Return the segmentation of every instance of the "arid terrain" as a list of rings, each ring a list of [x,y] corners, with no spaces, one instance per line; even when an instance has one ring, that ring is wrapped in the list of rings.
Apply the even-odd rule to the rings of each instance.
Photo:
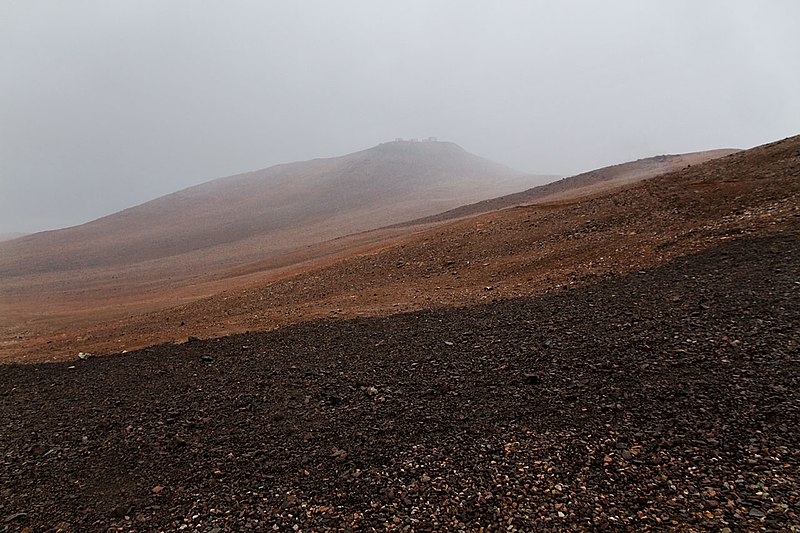
[[[0,277],[28,280],[39,275],[39,283],[48,284],[48,274],[60,281],[68,280],[81,288],[93,288],[109,273],[138,276],[159,288],[167,282],[236,266],[242,262],[278,256],[320,242],[440,212],[475,201],[518,191],[545,181],[547,177],[526,175],[469,153],[453,143],[395,141],[345,156],[279,165],[262,170],[210,181],[79,226],[35,234],[0,244]]]
[[[529,283],[530,273],[540,278],[549,266],[525,268],[514,276],[503,270],[509,251],[519,263],[526,255],[533,261],[546,261],[566,243],[550,233],[586,224],[584,208],[598,196],[643,179],[729,154],[731,149],[673,156],[662,156],[605,168],[426,218],[409,220],[433,207],[425,200],[431,186],[411,189],[416,199],[403,209],[408,222],[325,241],[309,236],[304,219],[295,213],[297,226],[281,237],[270,231],[260,237],[240,238],[204,247],[176,222],[186,211],[170,196],[85,226],[35,236],[1,247],[0,301],[5,321],[0,324],[0,360],[37,361],[77,357],[78,352],[115,352],[185,338],[273,328],[287,323],[334,315],[357,316],[391,313],[401,310],[481,301],[489,296],[479,292],[497,276],[506,276],[506,286],[519,285],[513,294],[528,294],[548,285]],[[332,160],[365,175],[370,172],[390,172],[393,179],[405,172],[422,172],[455,190],[487,190],[444,176],[470,166],[470,176],[487,176],[504,171],[447,143],[388,143],[365,152]],[[245,179],[254,198],[262,198],[267,192],[253,193],[257,177],[218,180],[199,187],[229,191],[227,200],[213,197],[202,219],[205,226],[219,225],[219,209],[248,211],[228,182]],[[158,233],[154,246],[184,238],[199,249],[188,254],[176,252],[154,260],[137,260],[134,251],[147,244],[138,230],[125,234],[127,223]],[[524,213],[505,212],[498,221],[508,219],[508,229],[492,229],[495,219],[475,220],[451,227],[444,222],[506,207],[533,203]],[[280,253],[268,247],[283,237],[296,246]],[[334,219],[326,222],[330,236],[348,231]],[[354,295],[350,288],[366,283],[381,287]],[[331,169],[331,159],[299,164]],[[193,212],[205,212],[199,200],[207,196],[185,192],[196,197]],[[445,268],[444,284],[437,274],[442,261],[458,267]],[[370,222],[374,226],[393,219],[384,213]],[[422,156],[422,162],[409,162],[408,149]],[[497,247],[498,230],[510,244]],[[92,265],[77,269],[70,264],[86,260]],[[344,218],[356,218],[354,211],[343,208]],[[463,249],[451,250],[454,241],[464,241]],[[397,255],[398,246],[409,247],[409,253]],[[253,238],[271,242],[269,246],[254,244]],[[532,248],[527,241],[547,238]],[[538,227],[531,231],[530,214]],[[362,265],[368,255],[372,266]],[[253,298],[252,291],[267,291]],[[572,206],[582,196],[585,203]],[[75,250],[86,249],[86,258]]]
[[[198,282],[209,294],[200,298],[192,285],[165,283],[164,300],[145,298],[139,313],[125,296],[113,319],[100,320],[105,310],[67,310],[68,297],[114,308],[112,283],[53,296],[64,313],[44,312],[39,323],[22,304],[7,307],[16,323],[6,331],[0,384],[0,526],[9,531],[434,531],[565,530],[790,531],[800,529],[800,219],[800,136],[632,182],[542,198],[516,207],[364,233],[219,271]],[[32,289],[4,282],[4,296]],[[78,351],[112,355],[78,359]],[[184,293],[185,303],[167,306]]]

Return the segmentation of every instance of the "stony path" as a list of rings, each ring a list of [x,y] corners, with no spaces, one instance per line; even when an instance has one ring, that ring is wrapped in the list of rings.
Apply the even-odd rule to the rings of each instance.
[[[140,352],[70,363],[4,366],[0,375],[0,530],[149,531],[182,529],[208,532],[254,530],[304,531],[589,530],[800,530],[800,234],[796,229],[767,237],[742,239],[629,276],[608,276],[582,288],[469,308],[426,311],[385,318],[307,323],[272,332],[154,347]]]

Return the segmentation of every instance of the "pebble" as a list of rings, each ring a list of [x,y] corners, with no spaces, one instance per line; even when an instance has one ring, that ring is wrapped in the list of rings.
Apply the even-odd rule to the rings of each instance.
[[[742,241],[730,256],[752,262],[718,271],[719,252],[687,257],[639,276],[614,277],[585,289],[464,309],[430,310],[392,318],[366,318],[335,324],[323,321],[257,334],[202,342],[188,350],[197,363],[204,354],[229,364],[205,373],[185,358],[186,348],[163,346],[117,358],[93,358],[93,372],[64,373],[65,365],[9,365],[0,376],[0,520],[21,509],[29,515],[0,525],[14,532],[26,525],[43,532],[67,518],[72,530],[203,531],[326,530],[473,531],[492,524],[528,532],[534,523],[548,530],[668,531],[673,530],[790,531],[798,526],[798,460],[797,367],[785,357],[792,353],[798,302],[785,288],[766,290],[782,279],[752,266],[757,259],[767,265],[796,246],[796,237],[785,237],[780,254],[753,240]],[[692,303],[701,293],[715,311],[701,321],[691,318]],[[722,333],[747,340],[747,357],[720,340]],[[687,295],[686,304],[664,309],[665,290]],[[474,332],[446,349],[442,343],[464,331]],[[748,335],[755,319],[766,321],[759,333]],[[749,282],[724,277],[720,272],[737,272]],[[721,353],[732,357],[731,365],[719,365]],[[792,254],[786,270],[799,268]],[[385,350],[372,348],[383,339]]]
[[[19,519],[27,517],[27,513],[23,512],[18,512],[9,515],[5,517],[4,522],[8,523],[13,521]]]

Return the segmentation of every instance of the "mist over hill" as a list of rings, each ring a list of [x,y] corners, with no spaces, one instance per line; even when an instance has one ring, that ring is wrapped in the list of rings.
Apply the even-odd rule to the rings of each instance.
[[[9,233],[0,233],[0,242],[14,239],[22,237],[26,235],[25,233],[16,232],[13,232]]]
[[[0,245],[0,273],[10,276],[33,272],[53,272],[136,263],[180,257],[181,266],[194,265],[205,268],[222,263],[230,265],[346,235],[441,212],[461,205],[519,191],[541,182],[547,178],[527,175],[469,153],[454,143],[433,141],[393,141],[345,156],[284,164],[212,181],[176,192],[79,226],[36,234]]]

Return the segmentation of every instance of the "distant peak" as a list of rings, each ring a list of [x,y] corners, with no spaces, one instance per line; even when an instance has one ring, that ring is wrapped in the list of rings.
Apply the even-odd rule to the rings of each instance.
[[[421,139],[413,138],[409,139],[397,138],[392,141],[384,142],[374,147],[375,149],[392,151],[397,150],[417,152],[417,151],[438,153],[442,150],[464,152],[463,148],[456,144],[448,141],[442,141],[435,137],[429,137]]]
[[[420,139],[416,138],[410,138],[406,139],[399,137],[390,142],[399,143],[413,143],[422,142],[426,143],[433,142],[439,142],[437,137],[428,137]],[[387,142],[382,144],[388,144]]]

